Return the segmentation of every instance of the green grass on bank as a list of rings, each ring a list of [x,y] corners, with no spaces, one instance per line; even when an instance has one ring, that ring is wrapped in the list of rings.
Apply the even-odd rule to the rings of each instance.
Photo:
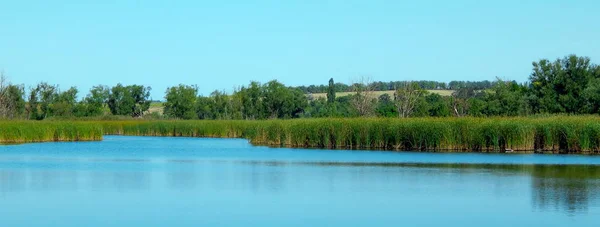
[[[24,143],[35,142],[58,141],[87,141],[102,140],[102,128],[100,124],[92,122],[68,122],[46,121],[0,121],[0,143]]]
[[[256,145],[350,149],[410,150],[429,151],[535,151],[567,152],[574,153],[597,153],[600,149],[600,116],[555,116],[549,117],[482,118],[417,118],[401,119],[379,118],[327,119],[265,120],[261,121],[228,121],[224,120],[188,121],[124,120],[88,121],[10,121],[0,122],[0,143],[17,143],[43,141],[65,141],[100,140],[102,135],[176,136],[197,137],[246,138]]]

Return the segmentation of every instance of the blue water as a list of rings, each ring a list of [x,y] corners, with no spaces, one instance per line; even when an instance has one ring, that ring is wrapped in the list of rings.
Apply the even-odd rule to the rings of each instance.
[[[106,136],[102,142],[44,143],[0,146],[0,226],[462,226],[597,226],[600,222],[600,156],[511,154],[441,153],[387,152],[273,148],[251,146],[245,139],[178,138]]]

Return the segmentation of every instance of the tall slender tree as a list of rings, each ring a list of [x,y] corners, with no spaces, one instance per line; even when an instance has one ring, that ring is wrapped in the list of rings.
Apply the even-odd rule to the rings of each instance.
[[[328,86],[327,97],[327,98],[328,103],[334,103],[335,101],[336,96],[335,85],[333,78],[330,78]]]

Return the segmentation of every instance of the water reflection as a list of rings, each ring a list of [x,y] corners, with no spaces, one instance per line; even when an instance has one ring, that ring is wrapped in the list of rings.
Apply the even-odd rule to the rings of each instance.
[[[524,179],[525,185],[530,188],[531,204],[533,211],[555,211],[572,214],[587,212],[590,207],[600,207],[600,166],[590,165],[533,165],[400,163],[328,162],[245,161],[201,160],[162,160],[157,164],[149,160],[112,161],[105,159],[81,165],[82,160],[72,161],[79,163],[49,168],[12,168],[0,169],[0,196],[7,197],[14,193],[29,191],[75,191],[83,189],[129,191],[142,191],[164,187],[181,191],[194,192],[211,191],[249,191],[256,195],[281,195],[293,190],[310,190],[325,191],[331,194],[348,192],[342,190],[353,190],[353,192],[370,192],[375,193],[379,190],[397,191],[408,184],[429,184],[438,187],[450,182],[481,182],[480,186],[489,187],[484,189],[498,197],[528,192],[515,191],[520,179]],[[97,165],[105,167],[98,169],[94,169]]]
[[[1,196],[3,196],[10,193],[24,191],[27,187],[27,176],[24,171],[4,170],[0,170],[0,188]]]
[[[57,170],[41,171],[37,171],[29,171],[29,180],[28,184],[32,190],[41,190],[47,191],[58,190],[77,190],[79,179],[78,172],[70,171]]]
[[[146,190],[151,187],[151,172],[145,171],[134,171],[127,170],[123,171],[97,171],[91,172],[84,177],[89,181],[88,186],[94,190],[110,190],[115,189],[119,191],[127,191]]]
[[[296,162],[260,161],[240,161],[239,163],[255,166],[281,166],[292,165],[330,167],[355,167],[348,169],[344,169],[343,175],[348,175],[356,182],[363,182],[365,178],[371,178],[369,183],[373,183],[374,178],[379,178],[383,181],[393,180],[393,177],[400,173],[413,175],[415,181],[426,176],[425,180],[433,180],[432,175],[440,175],[446,173],[457,173],[451,176],[459,182],[462,174],[479,174],[484,173],[501,177],[522,176],[531,177],[531,203],[534,210],[543,211],[558,211],[572,214],[587,211],[590,206],[600,206],[600,170],[600,166],[594,165],[532,165],[498,164],[422,163],[375,163],[353,162]],[[329,187],[332,192],[336,184],[335,180],[342,177],[334,172],[328,171],[325,175]],[[494,183],[494,193],[500,195],[506,195],[519,192],[511,191],[499,183]],[[369,167],[376,167],[394,169],[399,170],[394,174],[382,174],[378,172],[373,174]],[[406,169],[419,169],[417,172],[406,171]],[[428,173],[422,170],[433,170]],[[272,181],[266,181],[272,184],[277,183]],[[253,185],[258,183],[253,181]]]
[[[588,210],[590,203],[598,204],[600,184],[600,169],[596,166],[578,166],[556,165],[537,165],[532,167],[532,199],[534,208],[542,210],[558,210],[570,213],[584,212]]]

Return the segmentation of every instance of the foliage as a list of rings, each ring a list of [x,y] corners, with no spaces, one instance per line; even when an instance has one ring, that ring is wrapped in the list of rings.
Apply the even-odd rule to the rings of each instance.
[[[54,102],[57,95],[57,87],[49,84],[45,82],[41,82],[36,87],[31,89],[29,97],[29,108],[28,112],[29,112],[30,119],[42,120],[49,116],[51,113],[50,105]]]
[[[451,116],[462,117],[527,116],[539,114],[600,114],[600,66],[593,64],[589,58],[571,55],[554,61],[543,59],[533,63],[533,69],[528,82],[505,81],[498,79],[494,81],[452,81],[448,83],[431,81],[411,81],[371,82],[365,79],[349,85],[334,82],[332,77],[326,85],[317,85],[294,87],[289,87],[275,80],[262,84],[255,81],[232,92],[214,91],[208,96],[197,96],[198,88],[194,86],[182,85],[171,87],[165,93],[165,100],[162,118],[186,119],[256,120],[273,119],[344,117],[370,117],[374,116],[387,117],[444,117]],[[108,114],[141,118],[145,114],[150,112],[149,87],[138,85],[117,85],[110,88],[102,85],[93,87],[83,99],[77,101],[77,89],[73,87],[65,91],[61,91],[58,86],[40,83],[29,89],[25,103],[25,87],[4,82],[0,89],[0,118],[26,118],[40,120],[50,118],[88,117],[100,117]],[[451,96],[441,96],[434,92],[428,93],[424,90],[454,89]],[[385,95],[380,96],[373,91],[395,90],[395,96]],[[312,92],[327,93],[326,99],[317,98]],[[352,91],[350,95],[343,96],[335,93]]]
[[[596,83],[596,79],[600,78],[600,66],[592,64],[589,58],[585,57],[578,57],[575,55],[570,55],[566,57],[552,62],[545,59],[533,63],[533,71],[530,76],[531,86],[531,90],[535,97],[533,108],[534,113],[583,113],[588,112],[590,106],[585,98],[580,98],[584,95],[589,83]],[[590,91],[589,89],[587,95],[590,99]]]
[[[426,94],[426,91],[422,89],[415,83],[411,83],[407,82],[396,89],[394,96],[395,102],[399,118],[403,118],[411,116],[420,98]]]
[[[553,117],[512,117],[478,118],[467,117],[461,118],[410,118],[406,119],[388,118],[359,118],[351,119],[333,118],[278,120],[261,120],[249,121],[237,120],[199,121],[148,120],[106,121],[0,121],[0,143],[14,143],[47,141],[98,140],[102,134],[162,136],[214,137],[233,138],[246,138],[256,145],[356,149],[414,150],[423,151],[456,151],[503,152],[507,150],[524,151],[575,153],[598,153],[600,149],[600,116],[555,116]]]
[[[98,85],[91,88],[89,93],[81,103],[80,106],[81,109],[77,112],[79,116],[84,116],[89,117],[96,116],[100,116],[104,114],[104,110],[109,97],[110,89],[106,86]]]
[[[134,117],[141,117],[144,112],[148,110],[150,106],[151,100],[149,100],[151,88],[140,85],[133,85],[125,86],[118,84],[111,89],[108,98],[108,106],[110,110],[113,115],[128,115]]]
[[[24,93],[24,89],[22,85],[14,85],[8,82],[8,81],[2,72],[0,72],[0,119],[5,118],[11,119],[20,117],[24,113],[25,107]]]
[[[332,103],[335,102],[336,93],[335,88],[335,84],[333,78],[330,78],[328,87],[327,96],[327,101],[328,103]]]
[[[193,119],[197,117],[195,110],[195,104],[197,97],[198,90],[197,86],[189,86],[181,84],[178,86],[171,87],[167,89],[165,97],[164,110],[164,115],[175,118],[184,119]]]
[[[51,116],[72,116],[74,113],[76,108],[77,102],[76,100],[78,91],[75,87],[72,87],[66,91],[62,92],[57,92],[50,108],[51,112]]]

